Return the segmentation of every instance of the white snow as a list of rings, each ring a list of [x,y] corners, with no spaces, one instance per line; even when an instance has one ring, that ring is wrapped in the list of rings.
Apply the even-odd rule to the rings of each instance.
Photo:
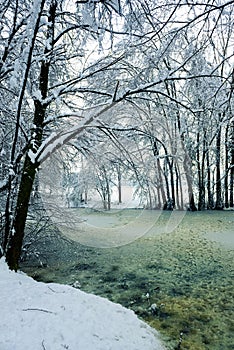
[[[106,5],[111,7],[113,9],[120,15],[121,15],[121,11],[120,0],[106,0],[105,3]]]
[[[7,181],[5,178],[4,180],[0,180],[0,189],[4,187],[5,185],[6,187]]]
[[[53,283],[47,284],[35,281],[23,273],[16,273],[9,270],[3,257],[0,261],[0,308],[1,312],[0,331],[0,350],[58,350],[62,349],[77,350],[164,350],[157,332],[141,321],[137,317],[133,312],[119,305],[97,296],[83,292],[72,287]]]

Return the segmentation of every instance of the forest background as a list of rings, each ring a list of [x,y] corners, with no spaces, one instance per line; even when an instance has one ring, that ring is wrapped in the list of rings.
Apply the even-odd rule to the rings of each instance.
[[[76,187],[75,194],[80,202],[86,201],[88,191],[94,188],[100,193],[105,209],[111,209],[111,189],[114,184],[118,189],[120,204],[122,181],[128,181],[133,184],[145,207],[152,209],[179,210],[196,210],[233,208],[234,150],[233,90],[234,86],[233,49],[234,1],[215,0],[209,1],[151,1],[135,0],[131,1],[101,0],[72,1],[64,0],[9,0],[0,2],[0,114],[0,171],[1,255],[5,255],[11,269],[17,270],[23,243],[26,222],[29,211],[34,209],[35,198],[39,196],[38,189],[38,174],[45,161],[62,165],[64,172],[64,186]],[[76,157],[82,165],[78,179],[74,179],[71,164]]]

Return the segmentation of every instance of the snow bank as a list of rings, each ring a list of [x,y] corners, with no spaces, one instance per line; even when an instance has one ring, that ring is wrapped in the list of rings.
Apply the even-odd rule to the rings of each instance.
[[[23,273],[16,273],[9,270],[3,258],[0,261],[0,308],[1,312],[0,331],[0,350],[62,350],[66,349],[73,350],[164,350],[155,331],[138,319],[133,312],[98,296],[88,294],[72,287],[53,283],[47,284],[35,281]]]

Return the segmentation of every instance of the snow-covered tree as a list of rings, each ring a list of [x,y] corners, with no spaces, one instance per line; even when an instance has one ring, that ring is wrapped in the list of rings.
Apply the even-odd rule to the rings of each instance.
[[[230,128],[226,138],[234,136],[231,131],[233,102],[233,2],[222,0],[194,2],[172,0],[152,1],[87,0],[83,1],[54,0],[16,1],[1,2],[0,61],[0,111],[1,115],[0,146],[1,166],[0,182],[2,239],[1,249],[11,269],[17,269],[23,240],[29,204],[35,178],[41,163],[65,143],[76,141],[76,146],[81,151],[88,147],[93,157],[97,137],[113,130],[111,142],[118,135],[123,146],[117,161],[129,158],[125,163],[135,177],[141,190],[145,193],[150,207],[154,207],[154,203],[167,202],[168,207],[182,207],[184,199],[179,181],[181,173],[185,175],[190,209],[194,210],[196,189],[191,179],[197,180],[200,195],[205,182],[204,173],[210,191],[212,186],[211,174],[216,166],[215,190],[216,194],[216,208],[220,207],[222,199],[222,153],[226,149],[221,146],[227,121]],[[224,177],[229,179],[230,196],[233,197],[233,142],[229,142],[227,163]],[[121,119],[118,104],[127,109],[128,116]],[[212,119],[212,126],[208,124],[208,129],[214,137],[205,132],[207,116]],[[206,169],[199,168],[206,159]],[[129,112],[132,107],[135,111],[132,116]],[[130,147],[126,146],[126,140],[130,141]],[[203,208],[202,195],[199,201]],[[181,162],[181,152],[185,155]]]

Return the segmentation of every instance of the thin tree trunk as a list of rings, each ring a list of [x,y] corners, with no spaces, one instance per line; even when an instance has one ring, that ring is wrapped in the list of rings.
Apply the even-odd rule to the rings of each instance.
[[[228,208],[229,206],[229,194],[228,185],[229,161],[229,139],[228,141],[229,133],[229,123],[226,127],[225,134],[225,174],[224,183],[225,201],[225,208]]]
[[[159,158],[159,152],[156,140],[154,140],[153,142],[152,140],[152,145],[153,153],[156,158],[156,163],[155,165],[157,170],[158,178],[158,183],[157,188],[159,208],[160,208],[166,204],[166,197],[163,182],[163,178],[162,173],[163,173]],[[162,196],[162,204],[161,202],[161,198]],[[161,197],[160,198],[160,194],[161,192]]]
[[[191,168],[191,164],[189,156],[186,153],[185,155],[183,165],[184,167],[186,180],[188,189],[189,205],[188,210],[191,211],[197,211],[197,208],[195,202],[192,185],[193,179],[191,172],[192,172]]]
[[[117,165],[117,173],[118,189],[118,204],[121,204],[122,202],[122,178],[120,169],[120,165],[118,163]]]
[[[111,208],[111,201],[110,184],[109,180],[105,166],[103,166],[102,169],[104,177],[105,184],[104,188],[105,194],[105,208],[106,210],[110,210]]]
[[[170,174],[170,178],[171,192],[171,205],[170,205],[172,210],[174,209],[175,205],[175,192],[174,179],[173,166],[173,162],[174,164],[173,159],[171,163],[169,163]]]
[[[172,208],[172,200],[170,194],[170,190],[168,176],[167,165],[168,167],[168,161],[169,160],[165,159],[164,170],[164,175],[166,187],[166,192],[167,196],[165,204],[164,202],[163,210],[171,210]]]
[[[214,206],[213,191],[211,189],[211,173],[210,162],[209,151],[207,151],[206,156],[207,175],[207,195],[208,197],[207,208],[209,210],[214,208]]]
[[[199,189],[198,198],[198,210],[200,211],[205,209],[205,192],[204,177],[205,157],[205,132],[203,136],[202,149],[202,159],[200,156],[200,146],[199,148],[200,140],[200,132],[198,132],[197,137],[197,157],[198,177],[198,191]]]
[[[110,188],[109,179],[107,179],[107,194],[108,204],[107,202],[108,206],[107,207],[109,211],[111,208],[111,197]]]
[[[221,177],[221,168],[220,170],[221,162],[221,127],[220,125],[218,132],[216,140],[216,200],[215,209],[218,210],[222,210],[223,208],[222,196]]]
[[[234,203],[234,195],[233,191],[234,179],[234,121],[232,121],[231,140],[231,159],[230,168],[231,166],[230,173],[230,207],[232,207],[233,209]]]
[[[88,192],[86,188],[84,192],[85,200],[84,198],[84,203],[87,204],[88,200]]]
[[[202,199],[202,192],[201,177],[201,173],[200,156],[200,151],[199,147],[200,141],[200,134],[198,130],[197,137],[197,144],[196,157],[197,163],[198,181],[198,210],[200,211],[202,207],[202,203],[201,205]]]
[[[180,171],[178,164],[177,163],[175,167],[176,179],[176,203],[178,210],[183,210],[184,207],[183,198],[182,181]]]

